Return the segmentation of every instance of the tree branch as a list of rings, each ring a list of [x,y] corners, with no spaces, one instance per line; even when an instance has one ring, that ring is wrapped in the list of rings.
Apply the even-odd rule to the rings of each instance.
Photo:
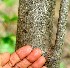
[[[60,67],[60,63],[62,52],[62,48],[64,43],[64,39],[66,28],[67,18],[68,14],[68,10],[69,0],[62,0],[60,6],[59,17],[57,27],[57,32],[56,36],[55,45],[51,48],[52,52],[51,56],[50,56],[48,68],[59,68]]]

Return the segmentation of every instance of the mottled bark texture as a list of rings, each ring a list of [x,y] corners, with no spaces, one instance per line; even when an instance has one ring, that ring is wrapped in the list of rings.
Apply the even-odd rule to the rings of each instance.
[[[48,61],[49,65],[48,63],[48,68],[59,68],[60,66],[60,62],[62,54],[62,50],[64,42],[64,38],[65,34],[66,26],[67,21],[68,11],[69,0],[62,0],[60,6],[59,17],[57,27],[57,31],[56,36],[55,45],[51,48],[52,52],[50,56],[49,63]]]
[[[46,53],[49,45],[49,48],[52,44],[52,38],[53,30],[53,26],[52,22],[53,22],[54,9],[55,1],[53,0],[19,0],[19,8],[18,15],[19,13],[18,17],[19,16],[18,20],[17,33],[17,44],[16,49],[17,49],[22,46],[26,44],[32,45],[34,47],[38,47],[42,50],[44,55],[48,53]]]
[[[64,39],[65,31],[66,27],[65,26],[67,21],[68,5],[68,0],[62,0],[61,5],[59,20],[57,33],[56,38],[55,44],[54,46],[52,41],[53,39],[53,24],[54,14],[55,0],[19,0],[19,6],[18,15],[18,19],[17,34],[17,40],[16,44],[17,42],[16,46],[17,44],[16,49],[17,49],[23,46],[24,45],[28,44],[35,48],[36,47],[40,48],[43,52],[44,57],[45,56],[48,55],[49,60],[48,61],[48,68],[59,68],[59,66],[61,51]]]

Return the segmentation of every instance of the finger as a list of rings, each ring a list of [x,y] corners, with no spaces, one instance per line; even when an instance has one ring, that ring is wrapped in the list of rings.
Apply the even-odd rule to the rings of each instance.
[[[38,48],[36,48],[28,55],[27,60],[30,60],[28,61],[33,62],[37,60],[42,54],[42,51]]]
[[[26,68],[32,64],[26,59],[23,59],[22,61],[17,64],[14,68]]]
[[[17,55],[21,58],[19,59],[24,59],[25,57],[29,55],[32,50],[32,47],[28,45],[26,46],[24,46],[16,51]]]
[[[41,57],[30,66],[33,68],[40,68],[45,64],[46,60],[42,55]]]
[[[41,67],[44,68],[48,68],[45,66]]]
[[[9,61],[10,57],[10,53],[3,53],[2,56],[2,67],[4,65]]]
[[[13,68],[7,63],[6,65],[1,68]]]
[[[2,59],[1,61],[1,54],[0,57],[0,68],[2,68],[1,63]]]
[[[13,67],[18,61],[19,63],[20,59],[16,53],[13,53],[10,58],[10,62],[12,65]]]
[[[1,67],[1,62],[2,62],[1,58],[1,54],[0,57],[0,65]]]
[[[30,65],[28,68],[32,68]]]
[[[45,66],[41,67],[44,68],[48,68]],[[28,68],[32,68],[30,65]]]
[[[0,66],[0,68],[2,68],[2,66]]]

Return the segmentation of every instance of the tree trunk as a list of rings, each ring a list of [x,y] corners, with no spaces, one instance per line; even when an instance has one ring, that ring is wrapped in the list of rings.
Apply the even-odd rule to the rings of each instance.
[[[17,49],[27,44],[28,44],[35,48],[36,47],[40,48],[43,52],[44,57],[45,56],[48,55],[49,60],[47,61],[49,61],[47,65],[46,66],[48,65],[48,68],[59,68],[59,64],[58,61],[60,57],[59,56],[60,56],[60,52],[61,46],[63,42],[63,40],[61,43],[60,39],[62,35],[62,40],[64,36],[63,34],[61,35],[60,36],[59,30],[61,30],[62,28],[60,29],[58,26],[57,37],[55,45],[57,46],[54,46],[52,41],[53,39],[53,28],[54,16],[55,0],[19,0],[19,4],[18,17],[17,33],[17,37],[16,48]],[[63,23],[66,23],[66,19],[67,16],[66,15],[68,14],[64,13],[65,15],[64,17],[66,18],[63,19],[60,18],[62,17],[58,18],[60,19],[59,21],[59,25],[61,22],[61,19]],[[59,55],[57,55],[56,51],[57,52],[59,51]],[[64,2],[65,0],[61,1],[65,4],[65,2]],[[67,5],[64,5],[64,7],[67,7]],[[64,8],[64,10],[66,9],[67,12],[67,9],[68,8]],[[63,28],[64,27],[65,27],[64,25],[66,24],[63,24]],[[60,11],[62,12],[62,8]],[[58,41],[58,37],[60,37],[59,39]],[[61,16],[62,14],[59,15]],[[64,32],[63,30],[62,33]],[[67,3],[67,0],[66,1]],[[49,51],[51,52],[48,52]]]
[[[52,38],[53,28],[52,30],[53,26],[53,23],[52,25],[53,20],[53,16],[54,14],[53,10],[54,10],[55,1],[53,0],[49,1],[51,0],[47,1],[49,0],[19,0],[19,5],[18,16],[19,18],[18,19],[17,34],[17,43],[16,41],[17,44],[16,49],[17,49],[23,46],[24,45],[28,44],[34,47],[40,47],[38,48],[42,49],[44,55],[48,53],[46,53],[49,45],[50,47],[52,44]]]

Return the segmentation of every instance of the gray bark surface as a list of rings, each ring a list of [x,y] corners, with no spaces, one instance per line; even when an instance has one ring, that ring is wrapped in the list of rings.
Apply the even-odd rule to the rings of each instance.
[[[43,51],[43,55],[46,57],[47,54],[48,58],[48,63],[47,62],[46,66],[48,65],[48,68],[59,68],[60,59],[62,51],[62,44],[63,46],[65,32],[66,26],[65,26],[67,21],[68,5],[68,0],[62,0],[61,5],[60,11],[59,22],[57,27],[57,31],[55,44],[54,46],[52,41],[53,39],[53,28],[54,16],[55,0],[19,0],[19,4],[18,17],[17,33],[16,49],[20,48],[21,47],[26,45],[27,44],[31,45],[33,48],[37,47],[41,49]]]
[[[19,0],[19,8],[18,15],[19,13],[18,17],[19,16],[18,20],[17,33],[17,44],[16,49],[17,49],[23,46],[24,45],[28,44],[34,47],[35,48],[36,47],[40,48],[43,52],[44,56],[46,54],[48,53],[46,53],[49,45],[49,48],[52,44],[52,38],[53,30],[53,26],[52,21],[53,23],[53,18],[54,12],[53,11],[55,3],[55,1],[54,0],[50,1],[51,0],[47,1],[49,0]]]
[[[64,40],[66,29],[67,18],[68,14],[68,11],[69,7],[68,9],[69,4],[69,0],[62,0],[60,6],[59,17],[57,26],[57,30],[56,37],[55,44],[51,49],[52,53],[51,54],[48,62],[49,64],[48,63],[48,68],[60,68],[60,63],[62,55],[62,49],[64,44]]]

